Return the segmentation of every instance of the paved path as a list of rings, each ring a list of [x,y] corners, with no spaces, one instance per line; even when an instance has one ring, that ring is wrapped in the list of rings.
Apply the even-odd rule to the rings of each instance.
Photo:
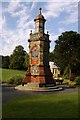
[[[40,92],[35,91],[37,92],[29,91],[23,91],[15,90],[14,87],[2,87],[2,103],[4,103],[19,96],[25,96],[39,94],[67,94],[74,93],[78,93],[79,89],[78,91],[78,88],[70,88],[63,86],[61,87],[64,87],[64,90],[60,91],[46,92],[42,92],[38,91]]]

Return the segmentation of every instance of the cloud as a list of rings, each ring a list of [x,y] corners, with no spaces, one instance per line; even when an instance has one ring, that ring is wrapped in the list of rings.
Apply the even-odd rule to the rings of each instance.
[[[58,28],[58,29],[57,33],[51,33],[50,36],[51,43],[50,44],[50,52],[52,52],[54,50],[55,46],[55,42],[58,38],[58,36],[60,36],[64,31],[65,33],[65,28]]]
[[[31,11],[37,6],[37,2],[32,2]]]
[[[66,13],[68,13],[68,14],[65,18],[64,20],[60,21],[60,25],[61,23],[65,24],[69,24],[78,22],[78,4],[76,3],[74,4],[73,4],[67,7]]]
[[[4,48],[0,50],[0,54],[6,55],[10,55],[13,51],[15,47],[15,46],[20,45],[22,45],[28,53],[29,50],[28,48],[28,44],[29,34],[31,29],[31,27],[33,31],[33,26],[34,22],[33,24],[34,21],[29,19],[30,15],[28,14],[29,12],[28,5],[30,4],[25,4],[17,2],[17,3],[15,2],[14,4],[16,5],[14,5],[10,2],[3,12],[3,15],[4,17],[2,21],[4,21],[3,26],[2,39],[2,43],[1,41],[2,45],[2,48]],[[17,18],[15,17],[18,17],[18,19],[16,19],[17,26],[15,30],[14,28],[14,30],[9,27],[6,26],[5,23],[7,24],[7,18],[4,14],[4,13],[8,13],[12,16],[11,17]],[[11,3],[13,5],[12,8],[10,7]]]
[[[37,3],[36,2],[32,2],[32,4],[28,2],[27,3],[19,2],[21,0],[17,0],[15,3],[15,0],[13,0],[4,8],[3,13],[3,18],[0,17],[0,21],[2,21],[3,28],[2,39],[2,49],[1,49],[0,50],[0,54],[6,55],[10,55],[13,51],[15,47],[15,46],[20,45],[22,45],[28,53],[29,50],[28,45],[29,45],[28,42],[30,30],[32,29],[34,33],[34,21],[32,17],[32,13],[35,8],[37,5]],[[48,19],[59,17],[64,10],[67,14],[69,19],[70,20],[66,22],[69,23],[71,22],[69,21],[73,22],[72,21],[71,19],[75,16],[76,18],[76,12],[77,10],[73,8],[77,8],[75,7],[77,6],[73,7],[74,5],[74,4],[72,5],[71,3],[67,2],[63,3],[61,2],[57,3],[56,1],[53,3],[48,2],[50,3],[45,3],[45,8],[44,8],[46,12],[44,12],[44,16]],[[54,41],[56,40],[58,36],[61,32],[62,31],[64,31],[64,28],[60,28],[59,30],[58,28],[58,32],[54,34],[55,33],[50,33],[50,40],[52,40],[51,45],[50,51],[53,50],[53,49],[55,45]],[[8,19],[5,14],[7,13],[8,13],[8,15],[13,19],[17,21],[15,21],[17,26],[14,30],[9,27],[7,27],[8,21]],[[0,49],[1,47],[1,45],[0,43]],[[63,21],[62,21],[60,22],[65,22]],[[68,20],[67,18],[66,20]]]
[[[8,7],[3,10],[3,12],[7,12],[12,13],[15,11],[16,11],[17,7],[19,7],[20,2],[19,4],[20,0],[14,1],[16,0],[11,0],[9,3]]]
[[[2,47],[3,45],[2,49],[3,47],[2,51],[0,51],[1,52],[3,53],[0,53],[0,54],[7,55],[5,54],[10,55],[12,53],[15,47],[15,46],[20,45],[24,46],[27,52],[29,51],[28,48],[28,42],[29,34],[29,30],[23,31],[22,29],[18,30],[14,30],[14,32],[12,29],[12,31],[8,29],[6,29],[5,31],[4,29],[2,36],[3,36],[2,39]]]
[[[70,4],[69,2],[62,2],[64,3],[60,2],[53,2],[51,3],[52,2],[48,3],[47,4],[45,7],[45,8],[47,12],[46,11],[45,15],[47,18],[52,17],[54,18],[59,16],[61,13],[62,12],[64,12],[62,11],[66,9],[64,8]]]
[[[71,2],[65,2],[67,1],[63,2],[62,1],[62,0],[59,1],[61,2],[55,2],[57,1],[50,3],[52,2],[47,3],[45,6],[46,12],[44,14],[45,18],[49,19],[53,19],[57,18],[60,19],[60,14],[61,16],[64,12],[65,15],[62,17],[66,19],[60,21],[59,19],[59,24],[63,24],[62,23],[66,25],[73,23],[76,23],[78,19],[77,16],[78,18],[78,8],[77,3]],[[55,45],[55,42],[53,41],[57,40],[59,35],[63,32],[65,32],[66,29],[60,27],[60,29],[59,27],[56,33],[53,33],[55,32],[50,33],[50,38],[51,42],[50,47],[50,52],[54,49]]]
[[[29,26],[33,26],[33,23],[32,20],[30,20],[30,16],[31,15],[30,12],[31,12],[31,10],[33,10],[36,4],[35,3],[32,3],[31,10],[30,9],[28,6],[30,3],[26,3],[24,4],[24,3],[20,3],[18,2],[17,4],[15,4],[15,7],[13,6],[13,8],[15,8],[15,9],[12,9],[12,11],[9,10],[11,8],[9,7],[11,3],[9,5],[7,9],[8,9],[6,12],[10,13],[12,17],[18,17],[18,20],[16,21],[17,22],[17,28],[20,29],[21,27],[22,29],[27,29]],[[17,8],[16,8],[17,7]],[[9,11],[10,11],[10,12]]]
[[[3,20],[2,17],[2,8],[0,8],[0,33],[2,30],[2,26],[5,22],[5,17]]]
[[[45,6],[46,12],[44,14],[47,19],[53,18],[60,17],[60,16],[63,12],[68,15],[67,16],[65,19],[66,20],[61,21],[61,23],[65,23],[69,24],[72,23],[77,22],[78,16],[78,3],[74,2],[61,2],[63,0],[60,0],[60,2],[52,2],[51,4],[51,2],[46,4]],[[63,16],[64,18],[64,15]]]
[[[58,38],[59,33],[57,34],[52,33],[50,36],[51,43],[50,44],[50,51],[51,53],[54,49],[55,45],[55,40],[59,39]]]
[[[71,13],[67,19],[61,22],[67,24],[78,22],[78,11],[74,11],[76,12]]]
[[[13,17],[20,17],[21,16],[22,17],[28,13],[29,11],[28,6],[23,4],[23,3],[19,1],[21,0],[14,1],[16,0],[11,0],[11,3],[10,1],[7,7],[3,9],[3,13],[8,13]]]

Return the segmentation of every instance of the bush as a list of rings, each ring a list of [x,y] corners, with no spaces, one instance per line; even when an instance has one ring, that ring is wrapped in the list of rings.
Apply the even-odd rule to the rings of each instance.
[[[76,84],[76,82],[74,81],[70,81],[69,79],[68,84],[70,87],[74,87]]]
[[[22,83],[23,77],[21,76],[14,76],[8,80],[7,83],[9,84],[13,84],[20,85]]]
[[[64,79],[63,84],[68,84],[69,79]]]
[[[79,84],[80,86],[80,76],[77,76],[75,79],[75,80],[78,86]]]
[[[69,85],[70,87],[74,87],[76,85],[76,81],[70,81],[69,79],[65,79],[63,83]]]

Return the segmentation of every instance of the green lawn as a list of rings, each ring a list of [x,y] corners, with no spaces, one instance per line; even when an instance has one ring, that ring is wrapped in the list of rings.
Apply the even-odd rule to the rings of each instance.
[[[3,109],[2,114],[3,112],[3,118],[77,118],[78,116],[78,94],[69,94],[63,95],[65,94],[46,94],[44,95],[40,94],[42,95],[32,95],[23,97],[19,97],[13,100],[8,102],[8,103],[3,104]]]
[[[23,71],[16,70],[6,69],[1,69],[0,67],[0,73],[2,73],[2,82],[5,82],[10,78],[17,75],[24,76],[25,76],[25,73],[27,72]],[[1,75],[0,77],[0,82],[1,80]]]

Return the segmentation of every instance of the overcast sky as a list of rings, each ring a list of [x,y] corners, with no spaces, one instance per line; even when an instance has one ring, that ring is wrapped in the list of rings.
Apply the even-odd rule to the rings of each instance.
[[[51,52],[54,48],[55,44],[54,42],[62,32],[73,30],[78,32],[78,1],[80,0],[52,0],[53,2],[45,2],[38,2],[35,0],[37,2],[27,2],[24,0],[26,2],[21,2],[23,0],[6,0],[9,2],[5,2],[5,0],[3,0],[4,2],[0,6],[0,23],[2,23],[0,26],[0,46],[0,55],[8,55],[12,54],[13,50],[14,50],[15,46],[20,45],[22,45],[26,51],[27,52],[29,52],[28,46],[28,42],[30,31],[31,30],[32,30],[34,34],[35,30],[35,26],[34,21],[35,17],[39,14],[39,10],[40,6],[42,9],[42,13],[44,16],[46,20],[45,28],[45,32],[46,34],[48,30],[49,31],[51,43],[50,44],[50,50]],[[33,0],[29,0],[32,1],[34,1]]]

